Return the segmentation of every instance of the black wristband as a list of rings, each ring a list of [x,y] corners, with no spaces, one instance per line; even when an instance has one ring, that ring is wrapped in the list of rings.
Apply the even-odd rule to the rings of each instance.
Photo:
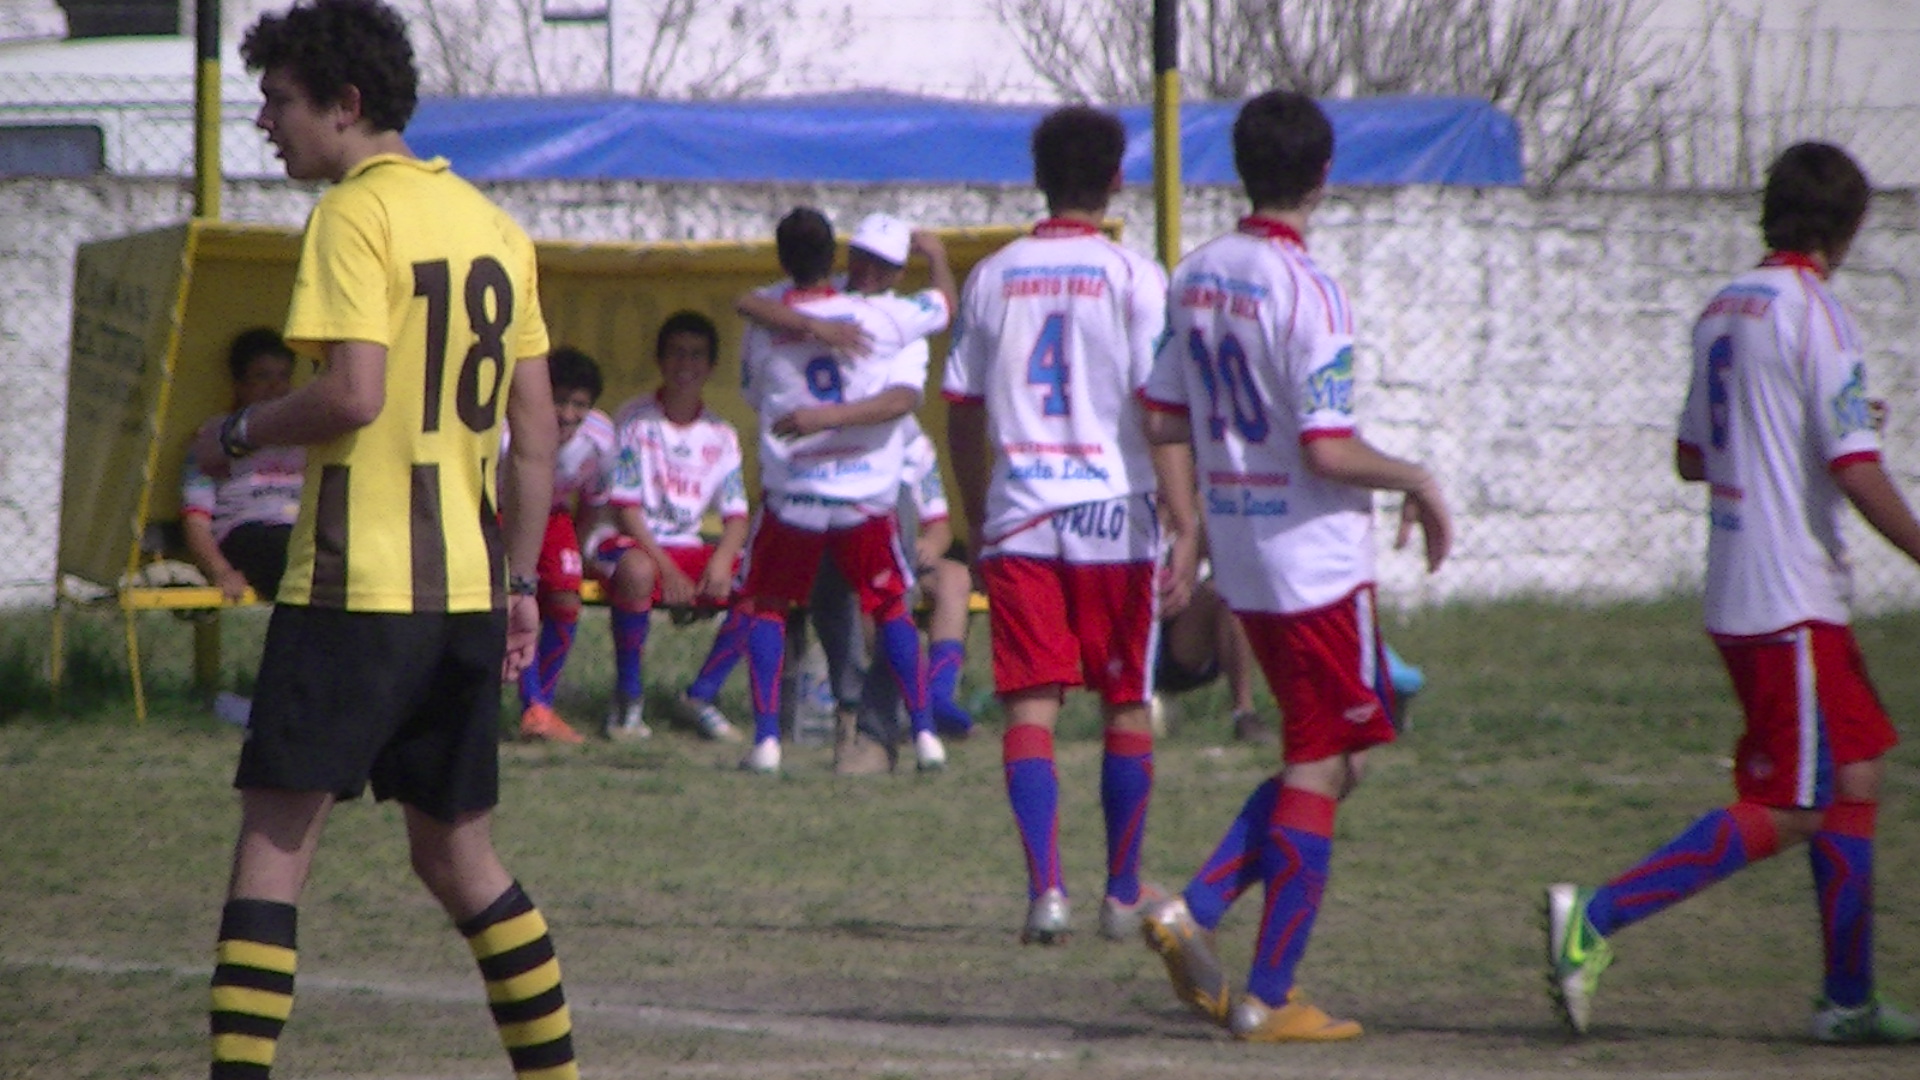
[[[219,430],[218,440],[222,452],[230,459],[244,458],[258,449],[246,440],[245,425],[250,406],[235,411],[224,420]]]
[[[507,584],[507,591],[510,596],[533,596],[537,594],[538,584],[536,577],[509,574]]]

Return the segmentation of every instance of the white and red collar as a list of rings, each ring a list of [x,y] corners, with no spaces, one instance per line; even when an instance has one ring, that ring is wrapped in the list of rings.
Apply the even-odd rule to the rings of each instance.
[[[1306,245],[1303,236],[1291,225],[1275,218],[1259,215],[1248,215],[1238,221],[1238,229],[1242,234],[1268,239],[1274,239],[1289,243],[1304,249]]]
[[[1775,251],[1768,254],[1759,265],[1763,267],[1787,267],[1807,270],[1823,280],[1829,276],[1829,269],[1811,255],[1803,252],[1791,251]]]
[[[1101,232],[1099,224],[1073,219],[1053,217],[1041,221],[1033,227],[1032,235],[1038,238],[1059,238],[1097,235]]]

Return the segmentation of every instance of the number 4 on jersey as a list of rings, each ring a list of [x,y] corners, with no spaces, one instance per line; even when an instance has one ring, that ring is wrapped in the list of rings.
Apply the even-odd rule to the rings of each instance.
[[[1042,399],[1043,414],[1047,416],[1065,416],[1069,414],[1069,377],[1070,371],[1065,353],[1065,317],[1062,313],[1048,316],[1029,357],[1027,377],[1030,385],[1047,387]]]

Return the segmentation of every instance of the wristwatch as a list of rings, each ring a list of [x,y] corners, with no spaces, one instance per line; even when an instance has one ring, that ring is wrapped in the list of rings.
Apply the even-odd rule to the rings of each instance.
[[[238,459],[246,457],[258,448],[248,440],[247,419],[251,407],[247,406],[235,411],[224,420],[219,430],[218,441],[222,451],[229,459]]]

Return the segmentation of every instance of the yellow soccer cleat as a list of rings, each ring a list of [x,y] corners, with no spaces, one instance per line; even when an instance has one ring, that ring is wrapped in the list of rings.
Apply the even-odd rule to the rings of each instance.
[[[1227,1024],[1230,998],[1228,985],[1209,941],[1209,934],[1199,926],[1182,897],[1176,896],[1146,906],[1141,915],[1141,931],[1147,945],[1161,957],[1177,996],[1200,1014],[1217,1024]]]
[[[1228,1024],[1229,1029],[1237,1040],[1257,1043],[1342,1041],[1357,1038],[1364,1032],[1358,1021],[1335,1018],[1306,1000],[1296,989],[1288,991],[1286,1003],[1274,1009],[1252,996],[1244,997],[1233,1006]]]

